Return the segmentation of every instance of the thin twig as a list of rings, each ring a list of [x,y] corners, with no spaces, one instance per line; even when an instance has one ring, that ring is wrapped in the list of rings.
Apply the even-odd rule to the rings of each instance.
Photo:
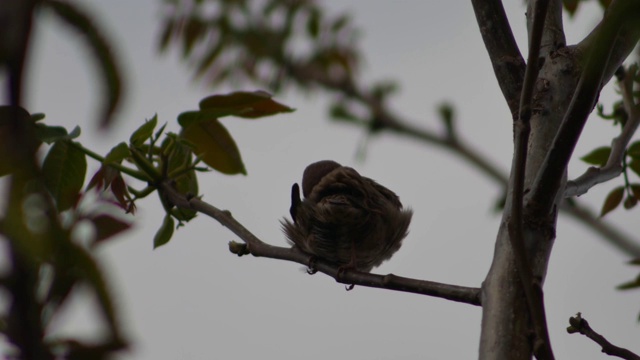
[[[224,211],[195,197],[190,198],[177,192],[170,183],[164,182],[159,185],[159,189],[170,202],[179,208],[194,210],[209,216],[216,220],[235,234],[245,243],[246,248],[242,248],[244,244],[230,243],[232,251],[240,256],[249,253],[257,257],[263,257],[291,261],[310,267],[314,271],[322,272],[334,278],[341,283],[413,293],[431,296],[478,306],[480,305],[480,289],[476,288],[451,285],[397,276],[392,274],[380,275],[349,270],[345,271],[340,271],[338,266],[326,262],[293,248],[272,246],[262,241],[231,216],[228,211]]]
[[[578,332],[588,337],[602,347],[602,352],[608,355],[630,360],[640,360],[640,356],[627,349],[616,346],[612,344],[604,337],[596,332],[591,328],[586,320],[582,318],[580,312],[576,316],[569,319],[570,326],[567,329],[567,333],[572,334]]]
[[[624,156],[626,156],[626,149],[640,125],[640,110],[634,101],[633,92],[634,70],[633,74],[626,74],[620,83],[621,91],[625,110],[628,116],[620,135],[613,140],[609,157],[606,164],[602,168],[595,167],[591,167],[582,175],[574,180],[567,183],[564,194],[564,197],[578,196],[584,194],[591,188],[596,185],[610,180],[619,176],[623,170],[622,163]]]

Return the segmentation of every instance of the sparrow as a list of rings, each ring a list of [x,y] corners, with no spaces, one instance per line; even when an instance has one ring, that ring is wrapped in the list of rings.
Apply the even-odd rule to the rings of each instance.
[[[305,253],[340,266],[341,270],[351,269],[368,272],[390,258],[400,247],[403,239],[407,236],[412,214],[411,209],[404,209],[398,197],[395,193],[371,179],[362,176],[355,170],[330,160],[323,160],[307,166],[303,174],[302,187],[304,199],[300,199],[300,189],[297,183],[292,186],[290,213],[293,221],[284,218],[281,222],[283,231],[291,245]]]

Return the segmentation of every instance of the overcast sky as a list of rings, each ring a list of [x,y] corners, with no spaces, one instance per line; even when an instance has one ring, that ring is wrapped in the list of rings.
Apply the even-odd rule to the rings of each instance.
[[[308,276],[298,264],[268,259],[234,256],[227,251],[227,242],[238,238],[214,221],[202,216],[177,231],[169,244],[154,251],[151,240],[164,215],[156,197],[139,201],[135,229],[100,250],[101,263],[107,270],[122,317],[134,345],[122,359],[363,359],[468,359],[477,357],[482,309],[435,298],[359,287],[349,292],[326,275]],[[213,172],[200,176],[201,194],[215,206],[230,210],[239,221],[267,243],[285,245],[278,220],[288,215],[290,184],[299,182],[305,165],[320,159],[334,159],[394,190],[414,212],[411,232],[398,254],[374,271],[467,286],[480,286],[490,266],[500,216],[491,211],[500,193],[499,187],[451,154],[401,137],[384,134],[370,140],[365,161],[357,161],[355,153],[365,137],[362,130],[329,122],[327,114],[328,98],[320,93],[301,97],[293,91],[275,97],[298,111],[256,121],[228,118],[222,119],[239,145],[249,176],[227,176]],[[402,90],[392,100],[392,108],[421,127],[439,129],[435,106],[445,99],[457,107],[461,135],[484,155],[507,172],[512,152],[511,118],[497,86],[469,1],[325,1],[332,13],[349,12],[362,30],[363,74],[367,80],[395,79]],[[108,134],[96,131],[97,82],[93,64],[76,36],[45,13],[37,23],[28,72],[28,111],[46,113],[48,125],[82,126],[82,143],[104,154],[154,114],[174,132],[178,129],[175,119],[180,112],[196,108],[199,100],[207,95],[235,90],[257,90],[251,86],[209,88],[191,81],[191,74],[176,52],[159,55],[156,48],[160,16],[158,0],[81,1],[106,30],[125,69],[127,92],[116,125]],[[595,344],[580,335],[567,335],[568,318],[580,310],[592,326],[618,345],[638,350],[638,292],[617,292],[613,286],[636,276],[637,270],[623,263],[629,259],[576,222],[561,218],[546,282],[547,313],[554,350],[558,359],[606,359]],[[98,329],[88,298],[78,295],[56,326],[66,333],[90,338]],[[608,145],[616,129],[595,117],[589,122],[575,154],[582,155],[597,146]],[[579,22],[566,19],[568,43],[578,42],[601,16],[591,2],[578,12]],[[507,1],[507,11],[521,47],[526,40],[522,1]],[[638,211],[615,211],[608,218],[639,238]],[[609,189],[622,183],[617,179],[590,191],[583,200],[597,210]],[[574,160],[570,176],[578,175],[586,167]],[[610,87],[599,99],[609,105],[613,92]],[[96,171],[100,164],[89,161],[89,171]]]

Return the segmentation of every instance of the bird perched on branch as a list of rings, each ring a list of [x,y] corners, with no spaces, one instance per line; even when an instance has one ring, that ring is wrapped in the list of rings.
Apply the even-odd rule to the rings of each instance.
[[[292,186],[292,201],[290,212],[293,222],[286,219],[282,221],[283,230],[290,243],[303,252],[338,265],[344,270],[351,269],[368,272],[390,258],[400,247],[407,234],[413,211],[403,208],[397,194],[370,179],[362,176],[352,168],[342,166],[335,161],[325,160],[310,164],[304,171],[302,185],[304,200],[300,199],[300,190],[298,184]]]

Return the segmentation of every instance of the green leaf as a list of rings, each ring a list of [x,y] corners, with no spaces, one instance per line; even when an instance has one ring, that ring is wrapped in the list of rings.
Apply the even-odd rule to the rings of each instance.
[[[45,114],[43,113],[34,113],[32,114],[31,115],[31,119],[33,122],[37,122],[43,120],[45,118]]]
[[[624,186],[620,186],[613,189],[608,195],[603,205],[600,216],[601,217],[605,216],[608,213],[616,208],[621,202],[623,198],[624,192]]]
[[[116,163],[119,164],[125,159],[131,156],[130,150],[128,146],[125,142],[122,142],[117,145],[113,147],[110,151],[105,157],[104,164]]]
[[[229,133],[223,125],[219,123],[217,119],[212,118],[205,120],[199,119],[182,130],[181,136],[195,146],[195,152],[206,164],[222,173],[229,174],[236,174],[241,173],[246,175],[246,171],[237,146],[235,142]]]
[[[40,146],[42,142],[38,139],[33,121],[27,111],[20,107],[16,107],[5,105],[0,105],[0,177],[14,172],[18,168],[24,168],[24,156],[35,156],[35,152]],[[29,124],[23,127],[24,132],[23,139],[29,140],[25,144],[16,144],[14,130],[19,127],[19,124]],[[20,149],[13,148],[18,145]]]
[[[320,21],[321,14],[319,10],[317,8],[313,8],[308,17],[306,26],[307,32],[313,39],[317,39],[318,35],[319,35]]]
[[[144,144],[146,140],[148,140],[152,135],[155,128],[157,124],[157,113],[151,120],[147,121],[136,130],[130,137],[130,141],[133,146],[138,147]]]
[[[579,0],[564,0],[562,1],[564,9],[570,14],[568,15],[573,16],[575,13],[578,7]]]
[[[169,242],[172,236],[174,231],[174,227],[175,227],[173,218],[170,214],[166,214],[164,218],[163,222],[161,226],[156,233],[154,237],[154,249],[164,245]]]
[[[68,141],[59,141],[54,144],[49,151],[44,160],[43,167],[43,174],[46,186],[56,202],[58,210],[62,211],[74,206],[80,195],[86,172],[87,164],[85,154],[75,146]]]
[[[163,144],[163,148],[168,147],[171,141],[171,150],[168,156],[167,168],[168,172],[175,184],[176,189],[182,194],[189,194],[193,196],[198,195],[198,184],[196,175],[194,169],[192,169],[193,163],[193,153],[191,147],[182,141],[178,141],[168,138]]]
[[[114,56],[111,50],[111,46],[104,36],[104,32],[96,24],[96,19],[91,16],[75,4],[66,1],[54,0],[43,1],[42,4],[49,7],[64,23],[72,28],[85,38],[86,44],[98,65],[102,78],[101,87],[104,92],[99,98],[102,102],[100,114],[100,125],[105,126],[109,125],[120,100],[122,93],[122,87],[121,72]]]
[[[611,147],[599,147],[592,151],[580,159],[589,164],[601,166],[605,165],[609,157],[611,151]]]
[[[454,129],[454,113],[455,115],[454,107],[450,103],[444,102],[438,106],[438,112],[447,132],[447,135],[451,137],[455,136]]]
[[[330,111],[330,115],[333,120],[340,120],[344,121],[358,123],[363,121],[359,117],[352,112],[350,110],[345,103],[339,102],[340,103],[335,103],[331,105]]]
[[[619,290],[626,290],[638,288],[640,287],[640,274],[635,280],[631,281],[621,284],[616,287]]]
[[[632,158],[638,160],[640,160],[640,141],[637,141],[633,143],[627,148],[627,155],[628,155]]]
[[[269,93],[262,91],[256,91],[254,92],[236,92],[225,95],[216,95],[210,96],[201,100],[199,106],[201,110],[216,110],[226,112],[230,115],[233,115],[244,118],[256,118],[294,111],[292,108],[272,100]]]
[[[205,33],[207,29],[206,25],[199,19],[195,17],[191,17],[185,22],[183,34],[184,38],[183,47],[183,55],[185,58],[189,56],[195,44]]]
[[[181,222],[188,222],[197,216],[197,211],[189,209],[178,208],[175,208],[171,209],[171,215],[176,219]]]
[[[159,45],[160,50],[162,51],[166,50],[167,47],[171,40],[174,33],[175,22],[171,19],[170,19],[168,20],[167,20],[163,23],[162,28]]]
[[[48,126],[42,123],[35,123],[35,133],[39,140],[48,144],[51,144],[58,141],[66,140],[70,140],[76,138],[80,135],[80,128],[77,126],[73,129],[71,133],[68,133],[66,129],[62,127],[58,126]]]

